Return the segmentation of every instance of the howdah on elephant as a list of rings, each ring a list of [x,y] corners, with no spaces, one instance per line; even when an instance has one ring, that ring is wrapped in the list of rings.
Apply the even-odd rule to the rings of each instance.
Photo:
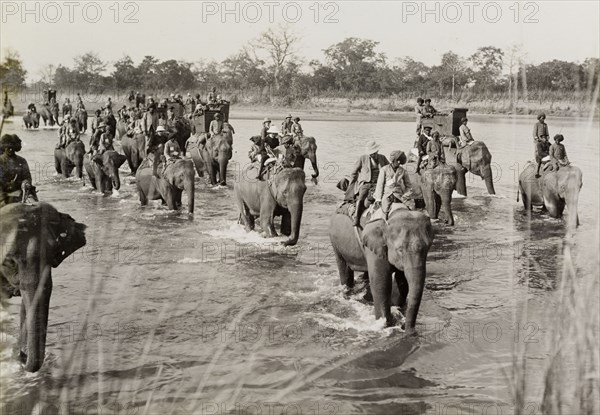
[[[79,139],[68,144],[66,148],[59,148],[54,150],[55,166],[56,172],[61,174],[66,178],[70,177],[74,167],[76,170],[76,174],[78,178],[83,179],[83,167],[85,152],[85,145]]]
[[[32,128],[39,128],[39,124],[40,114],[36,112],[31,112],[31,113],[23,115],[23,120],[24,124],[27,129]]]
[[[519,191],[525,209],[531,210],[532,206],[544,206],[551,217],[558,218],[562,216],[566,206],[568,213],[568,219],[567,223],[570,229],[574,229],[579,225],[578,210],[578,201],[580,190],[582,186],[582,172],[577,166],[567,166],[561,167],[556,171],[543,171],[540,177],[536,179],[537,163],[529,162],[519,176]]]
[[[494,183],[494,178],[492,173],[491,164],[492,156],[484,142],[480,141],[476,141],[472,144],[459,149],[457,148],[456,139],[452,138],[447,138],[443,141],[446,163],[454,165],[457,171],[457,182],[456,189],[458,193],[464,196],[467,196],[466,181],[466,173],[469,172],[482,178],[485,182],[487,190],[489,194],[495,194]]]
[[[317,146],[315,138],[306,136],[302,136],[295,139],[294,143],[300,150],[299,154],[297,154],[294,160],[294,167],[298,167],[304,170],[306,158],[310,160],[314,172],[312,175],[313,181],[317,181],[319,174],[319,170],[317,162],[317,155],[316,157]]]
[[[90,159],[89,157],[85,157],[84,165],[93,188],[100,191],[102,193],[110,192],[114,189],[119,190],[121,185],[119,173],[119,169],[126,160],[125,156],[120,154],[113,150],[106,150],[101,156]]]
[[[185,191],[188,201],[188,213],[194,214],[195,192],[195,172],[193,164],[191,160],[177,160],[164,169],[163,164],[158,165],[159,177],[154,176],[152,161],[149,157],[138,169],[136,173],[136,183],[141,204],[146,206],[149,200],[153,200],[162,199],[167,205],[169,209],[174,210],[178,209],[182,204],[182,193]]]
[[[444,216],[444,222],[451,226],[455,225],[451,205],[452,194],[457,185],[457,173],[454,167],[444,164],[440,164],[433,169],[421,169],[417,175],[416,170],[416,163],[407,163],[406,168],[412,187],[413,194],[412,198],[415,200],[423,200],[429,215],[430,219],[437,219],[441,208],[443,208]]]
[[[360,237],[354,227],[352,219],[346,215],[337,213],[332,216],[330,223],[329,234],[338,268],[341,284],[349,288],[354,287],[354,272],[368,272],[369,283],[373,298],[376,319],[384,318],[388,327],[395,324],[391,311],[392,299],[392,277],[394,276],[398,287],[400,308],[405,317],[405,325],[407,332],[414,329],[425,285],[426,271],[426,259],[434,237],[430,219],[422,212],[397,209],[389,214],[387,221],[377,220],[366,223]]]
[[[276,237],[277,233],[274,226],[274,216],[281,216],[281,233],[290,238],[283,243],[287,246],[295,245],[298,241],[303,210],[303,199],[306,189],[304,171],[298,168],[285,168],[265,180],[251,179],[244,179],[234,185],[234,193],[240,216],[241,221],[247,231],[253,230],[255,225],[255,218],[260,217],[261,228],[267,237]]]
[[[59,266],[64,259],[86,244],[85,233],[85,225],[76,222],[69,215],[61,213],[47,203],[40,202],[32,204],[13,203],[0,208],[0,243],[3,248],[0,254],[0,295],[5,298],[21,295],[19,357],[27,371],[34,372],[39,370],[44,361],[50,299],[52,291],[52,282],[51,269]]]
[[[207,139],[204,146],[199,147],[205,169],[210,181],[211,185],[226,185],[226,174],[229,161],[232,157],[232,147],[231,140],[226,134],[219,134]]]

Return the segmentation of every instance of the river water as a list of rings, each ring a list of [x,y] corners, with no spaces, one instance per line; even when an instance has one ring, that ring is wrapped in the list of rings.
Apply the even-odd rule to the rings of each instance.
[[[527,400],[536,411],[543,388],[542,375],[551,339],[554,300],[566,223],[535,213],[527,216],[516,199],[518,172],[533,155],[532,120],[471,116],[470,126],[475,137],[485,141],[493,156],[497,196],[487,195],[482,179],[468,175],[468,198],[454,198],[455,227],[434,223],[436,237],[428,258],[427,283],[418,320],[418,336],[406,337],[399,328],[385,329],[373,317],[372,308],[362,302],[360,290],[347,298],[338,284],[338,276],[327,233],[329,218],[343,196],[334,184],[348,172],[368,140],[376,139],[385,155],[396,149],[409,150],[413,140],[413,122],[303,121],[305,131],[317,138],[321,177],[318,186],[308,181],[299,245],[283,249],[278,238],[266,240],[256,233],[246,234],[238,224],[232,189],[247,161],[248,138],[259,131],[260,119],[237,119],[234,110],[230,116],[237,132],[227,188],[210,189],[197,177],[195,216],[170,211],[156,203],[141,209],[132,177],[126,177],[119,193],[101,197],[78,180],[56,177],[53,164],[56,130],[25,131],[17,120],[5,125],[5,133],[17,133],[23,141],[22,155],[28,159],[41,198],[87,225],[87,245],[55,270],[46,357],[42,371],[29,375],[15,362],[19,299],[11,299],[5,318],[3,342],[9,346],[2,355],[3,413],[145,413],[262,414],[423,413],[512,413],[511,367],[515,350],[525,350],[528,375]],[[575,237],[576,267],[581,274],[596,272],[589,259],[597,256],[599,124],[587,120],[549,119],[550,133],[563,133],[569,157],[583,172],[583,187],[579,201],[580,226]],[[313,171],[307,162],[307,177]]]

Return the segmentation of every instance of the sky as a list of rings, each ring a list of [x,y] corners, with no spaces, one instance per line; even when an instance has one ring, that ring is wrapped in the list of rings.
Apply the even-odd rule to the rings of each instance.
[[[286,24],[301,36],[298,53],[307,60],[324,58],[323,50],[349,36],[380,41],[377,51],[385,53],[392,64],[397,57],[409,56],[428,65],[439,64],[442,54],[450,50],[464,57],[470,56],[478,47],[491,45],[505,49],[514,44],[522,45],[528,63],[536,64],[553,59],[582,62],[586,57],[600,57],[600,5],[599,1],[382,1],[210,1],[57,1],[29,2],[1,0],[0,43],[2,55],[7,47],[16,50],[22,58],[30,80],[38,78],[39,71],[50,64],[72,66],[74,56],[95,50],[102,59],[111,63],[129,54],[137,65],[148,54],[161,60],[178,59],[194,62],[201,60],[222,60],[240,50],[247,42],[274,25]]]

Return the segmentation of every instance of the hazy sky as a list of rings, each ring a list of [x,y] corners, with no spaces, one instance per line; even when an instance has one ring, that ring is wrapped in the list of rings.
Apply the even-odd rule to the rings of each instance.
[[[286,22],[301,34],[300,54],[309,59],[321,59],[325,48],[350,36],[379,41],[378,51],[386,53],[390,61],[402,56],[409,56],[430,65],[437,64],[444,51],[452,50],[462,56],[470,56],[478,47],[490,45],[505,48],[514,43],[522,44],[529,62],[538,63],[552,59],[582,61],[587,57],[599,57],[600,2],[596,0],[584,1],[544,1],[530,2],[498,1],[415,2],[409,1],[280,2],[276,1],[239,2],[153,1],[85,1],[27,2],[25,11],[22,1],[2,1],[1,40],[2,49],[9,47],[19,52],[31,77],[36,78],[39,70],[47,64],[72,66],[74,56],[93,50],[103,59],[112,62],[127,54],[138,64],[145,55],[152,55],[162,60],[170,58],[197,61],[203,59],[221,60],[239,50],[246,42],[273,25]]]

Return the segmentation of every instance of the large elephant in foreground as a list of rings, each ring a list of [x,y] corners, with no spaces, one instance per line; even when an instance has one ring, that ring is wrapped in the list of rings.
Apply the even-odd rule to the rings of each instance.
[[[536,179],[537,163],[529,162],[519,176],[519,191],[525,208],[529,210],[534,206],[544,206],[552,217],[557,218],[561,217],[566,206],[568,213],[568,224],[570,229],[574,229],[579,225],[578,210],[578,203],[579,193],[582,186],[582,172],[578,167],[574,166],[561,167],[556,171],[544,171],[540,177]]]
[[[44,124],[44,126],[53,126],[58,123],[58,119],[55,119],[53,114],[49,105],[42,105],[39,112],[43,120]]]
[[[86,244],[85,233],[85,225],[75,222],[69,215],[61,213],[47,203],[40,202],[32,204],[13,203],[0,208],[0,245],[3,249],[0,253],[0,296],[7,298],[20,295],[22,299],[20,314],[20,323],[19,358],[25,366],[25,370],[32,372],[38,371],[44,362],[49,308],[52,286],[51,268],[57,268],[64,259]]]
[[[77,177],[83,180],[83,167],[85,152],[85,145],[79,140],[71,142],[66,148],[59,148],[54,150],[55,168],[56,172],[61,174],[67,178],[71,175],[73,168],[75,168]]]
[[[24,124],[27,129],[32,128],[38,128],[39,126],[40,114],[36,112],[31,112],[31,113],[23,115],[23,120]]]
[[[234,193],[241,219],[247,231],[253,231],[256,217],[260,217],[261,228],[267,237],[276,237],[277,233],[274,226],[274,216],[281,216],[281,233],[290,238],[283,243],[287,246],[295,245],[298,241],[303,210],[303,199],[306,189],[304,171],[298,168],[285,168],[265,180],[242,180],[234,185]]]
[[[319,175],[319,170],[317,162],[317,155],[316,157],[317,146],[315,138],[306,136],[300,136],[295,139],[294,144],[300,149],[300,153],[296,155],[294,162],[294,167],[298,167],[304,170],[306,158],[310,160],[314,172],[312,175],[313,181],[314,179],[315,183]]]
[[[455,137],[447,138],[443,141],[446,163],[455,165],[458,174],[456,189],[458,193],[464,196],[467,196],[466,181],[466,173],[469,172],[481,177],[485,182],[489,194],[495,194],[494,184],[493,183],[494,179],[491,168],[491,164],[492,156],[484,142],[480,141],[476,141],[472,144],[458,149]]]
[[[93,188],[103,193],[110,192],[114,189],[119,190],[121,185],[119,173],[119,169],[126,160],[126,157],[113,150],[108,150],[103,153],[101,157],[92,159],[85,157],[84,165]]]
[[[219,134],[207,139],[205,145],[200,147],[200,152],[206,172],[210,180],[211,185],[226,185],[226,174],[229,161],[232,157],[232,146],[230,137],[224,134]]]
[[[121,138],[121,146],[124,153],[130,169],[133,176],[139,167],[146,156],[146,147],[145,138],[144,134],[134,134],[134,136],[130,137],[126,135]]]
[[[444,220],[449,226],[454,226],[454,220],[451,205],[452,194],[457,185],[457,172],[454,167],[444,164],[439,164],[435,169],[421,169],[417,175],[416,170],[416,163],[407,163],[406,168],[412,187],[414,200],[423,200],[427,210],[431,219],[437,219],[439,214],[440,208],[443,208],[444,214]]]
[[[162,199],[167,205],[169,209],[174,210],[178,209],[182,203],[182,194],[185,190],[188,200],[188,211],[190,214],[194,213],[195,193],[195,173],[193,164],[191,160],[178,160],[168,166],[159,179],[153,175],[152,160],[147,158],[136,172],[136,183],[141,204],[146,206],[149,200],[153,200]],[[158,170],[162,172],[163,166],[162,164],[158,166]]]
[[[329,233],[339,272],[341,284],[352,289],[354,285],[354,272],[368,272],[370,287],[373,298],[376,319],[385,318],[387,327],[395,324],[391,313],[392,297],[392,278],[394,274],[400,295],[400,308],[406,319],[405,326],[408,331],[414,329],[425,284],[427,255],[433,241],[433,232],[430,220],[424,213],[402,209],[391,211],[387,221],[375,220],[366,224],[360,236],[354,227],[352,219],[345,215],[336,213],[331,219]]]

